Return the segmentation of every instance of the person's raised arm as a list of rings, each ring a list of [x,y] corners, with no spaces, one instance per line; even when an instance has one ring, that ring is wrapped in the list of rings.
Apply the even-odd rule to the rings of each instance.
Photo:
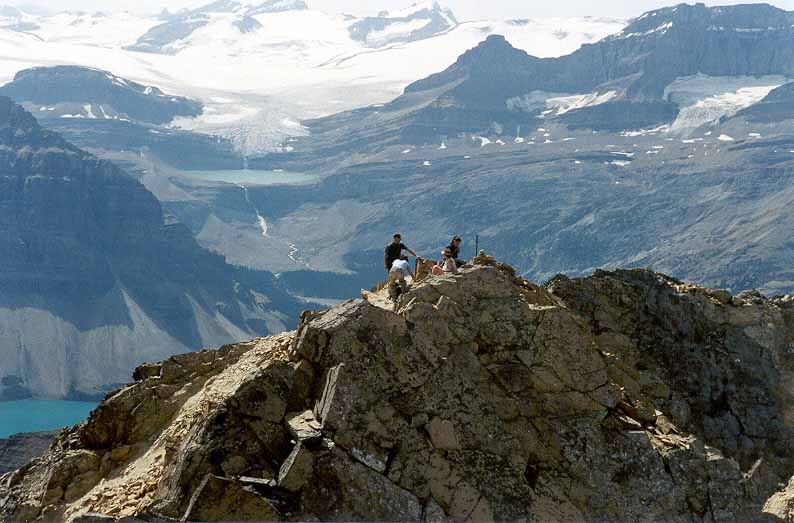
[[[388,261],[388,254],[386,253],[384,253],[384,265],[387,270],[389,270],[390,269]]]
[[[417,257],[417,254],[411,249],[407,247],[405,247],[405,250],[412,255],[412,256]]]

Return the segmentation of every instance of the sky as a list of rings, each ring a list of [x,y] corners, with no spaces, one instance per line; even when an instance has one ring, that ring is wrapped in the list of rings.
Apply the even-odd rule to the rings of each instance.
[[[558,0],[554,2],[541,0],[440,0],[441,4],[450,7],[460,20],[543,17],[603,16],[630,17],[655,8],[681,3],[676,0],[597,0]],[[139,12],[157,12],[165,8],[176,10],[183,7],[210,3],[210,0],[5,0],[10,4],[23,7],[35,6],[50,11],[77,10],[129,10]],[[306,0],[312,8],[333,12],[343,12],[359,15],[375,14],[381,10],[404,7],[411,4],[415,0]],[[705,2],[710,5],[722,5],[744,3],[769,3],[788,10],[794,10],[794,0],[773,0],[765,2],[750,0]]]

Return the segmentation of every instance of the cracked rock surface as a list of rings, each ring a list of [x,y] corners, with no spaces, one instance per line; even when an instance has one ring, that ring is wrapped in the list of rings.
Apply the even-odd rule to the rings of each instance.
[[[174,358],[136,370],[136,382],[109,395],[86,422],[60,434],[47,455],[0,479],[0,521],[178,520],[205,521],[525,521],[534,522],[623,521],[708,522],[727,521],[794,521],[794,470],[794,300],[745,293],[740,295],[696,287],[644,270],[601,272],[577,281],[558,276],[542,288],[518,278],[509,267],[496,264],[431,278],[413,286],[393,308],[376,299],[349,301],[327,311],[304,313],[297,332]]]

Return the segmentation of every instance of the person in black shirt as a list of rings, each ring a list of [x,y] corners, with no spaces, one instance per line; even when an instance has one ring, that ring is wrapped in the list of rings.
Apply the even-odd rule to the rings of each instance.
[[[460,247],[463,240],[458,236],[454,236],[451,241],[449,246],[447,247],[451,252],[451,256],[454,260],[456,265],[458,268],[464,265],[466,263],[459,259],[460,253]]]
[[[401,235],[398,233],[393,235],[393,242],[386,247],[384,255],[384,262],[386,270],[390,271],[394,261],[400,258],[403,250],[405,250],[413,256],[416,257],[416,253],[401,242]]]

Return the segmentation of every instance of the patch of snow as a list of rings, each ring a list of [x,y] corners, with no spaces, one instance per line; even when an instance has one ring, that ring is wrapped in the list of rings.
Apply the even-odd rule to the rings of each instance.
[[[611,38],[618,39],[625,39],[637,37],[645,37],[653,35],[661,36],[666,34],[673,26],[673,22],[668,22],[653,29],[644,32],[638,33],[627,33],[623,32]]]
[[[445,142],[442,142],[438,149],[440,150],[444,150],[447,149],[447,144],[446,146]]]
[[[734,141],[734,138],[725,134],[721,134],[718,138],[719,141],[727,142],[731,142]]]
[[[402,154],[408,154],[412,152],[412,150],[410,149],[406,149],[402,151]]]
[[[681,109],[670,130],[674,132],[687,131],[718,120],[723,117],[731,116],[743,109],[760,101],[774,89],[785,83],[787,79],[781,76],[749,77],[714,77],[702,75],[677,79],[665,89],[664,98],[679,105]]]
[[[624,131],[619,134],[624,137],[652,136],[661,133],[666,132],[670,129],[668,125],[663,125],[658,127],[650,129],[639,130],[635,131]]]
[[[631,164],[633,162],[621,160],[615,160],[611,162],[609,162],[613,165],[614,165],[621,167],[625,167]]]
[[[559,116],[574,110],[600,105],[608,102],[616,98],[619,93],[616,91],[610,91],[603,93],[593,93],[551,98],[546,100],[547,108],[552,109],[555,116]]]
[[[483,137],[477,137],[481,142],[481,147],[484,147],[492,143],[490,139]]]
[[[367,44],[372,47],[379,47],[385,45],[403,35],[407,36],[424,28],[431,23],[431,19],[425,18],[405,21],[394,22],[388,25],[384,29],[377,31],[372,31],[367,34],[366,39]]]
[[[429,161],[424,161],[422,165],[426,167],[427,167],[431,166],[431,162]]]
[[[87,117],[91,119],[96,119],[96,117],[93,112],[91,104],[84,104],[84,109],[86,112]]]

